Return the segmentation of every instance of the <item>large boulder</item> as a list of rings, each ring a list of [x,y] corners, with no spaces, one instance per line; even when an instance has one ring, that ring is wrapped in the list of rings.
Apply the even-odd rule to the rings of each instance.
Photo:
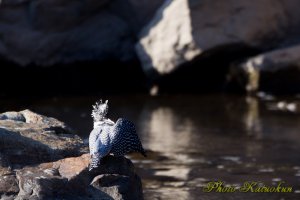
[[[76,0],[72,1],[62,0],[45,0],[41,1],[31,0],[2,0],[0,3],[0,57],[11,60],[21,65],[35,64],[38,65],[51,65],[79,61],[102,60],[107,60],[111,59],[124,60],[131,59],[134,55],[134,46],[136,34],[145,22],[154,12],[162,0],[148,1],[122,0],[115,0],[111,1],[105,0]]]
[[[138,200],[143,199],[141,181],[139,177],[135,174],[133,165],[130,160],[129,160],[124,157],[117,157],[109,156],[103,159],[101,166],[94,171],[88,172],[89,154],[85,154],[81,156],[63,159],[52,163],[44,163],[40,165],[32,167],[27,167],[17,172],[17,177],[20,190],[16,199],[88,199],[123,199]]]
[[[0,198],[7,200],[18,199],[16,200],[31,199],[64,199],[69,200],[99,199],[138,200],[143,199],[142,185],[140,177],[135,172],[134,165],[129,159],[122,157],[107,156],[101,160],[101,165],[91,171],[87,170],[90,162],[90,155],[86,153],[87,149],[82,140],[77,136],[72,133],[72,129],[62,122],[56,119],[38,114],[28,110],[24,110],[19,112],[7,112],[0,114]]]
[[[63,158],[69,156],[81,155],[85,150],[82,140],[76,135],[72,131],[66,124],[56,119],[37,114],[29,110],[25,110],[18,112],[8,112],[0,114],[0,151],[12,165],[21,166],[28,164],[40,163]]]
[[[300,5],[298,1],[294,0],[279,1],[267,0],[242,0],[238,1],[234,0],[225,1],[219,0],[205,0],[201,1],[189,0],[167,0],[157,12],[152,20],[141,33],[140,41],[136,46],[137,53],[142,63],[144,71],[150,75],[156,74],[163,75],[172,72],[180,66],[204,55],[214,55],[214,52],[229,49],[233,46],[242,46],[248,48],[253,48],[262,50],[272,48],[280,45],[293,43],[300,31],[299,26],[300,18],[300,14],[297,9]]]

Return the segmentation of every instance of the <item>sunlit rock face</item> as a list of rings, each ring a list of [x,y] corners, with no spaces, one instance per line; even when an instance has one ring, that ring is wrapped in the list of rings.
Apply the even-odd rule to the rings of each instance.
[[[92,0],[83,1],[79,0],[72,1],[50,0],[37,1],[33,0],[2,0],[0,3],[0,53],[1,57],[21,65],[35,64],[44,66],[79,61],[102,60],[115,59],[120,61],[131,59],[134,55],[134,46],[136,34],[141,27],[150,17],[163,0],[150,1],[120,0],[113,1],[103,0],[96,1]],[[145,13],[140,11],[145,9]]]
[[[173,1],[169,0],[160,8],[151,22],[145,28],[142,32],[140,40],[136,47],[139,58],[141,59],[144,70],[149,74],[157,74],[161,75],[170,73],[176,69],[181,65],[187,63],[201,55],[210,55],[215,50],[226,50],[229,46],[236,45],[242,45],[248,47],[261,49],[272,48],[277,45],[283,39],[291,39],[294,33],[299,31],[296,27],[300,20],[300,15],[296,8],[298,3],[294,0],[275,2],[271,0],[259,0],[249,1],[245,0],[237,1],[224,1],[220,0],[214,1],[206,0],[202,1],[186,0]],[[285,40],[285,44],[290,43]]]

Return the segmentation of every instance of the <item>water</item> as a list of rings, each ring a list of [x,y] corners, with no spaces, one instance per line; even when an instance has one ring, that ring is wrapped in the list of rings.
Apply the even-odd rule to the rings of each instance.
[[[148,158],[135,154],[129,156],[135,164],[138,174],[142,177],[145,199],[260,199],[296,199],[300,197],[300,131],[300,115],[298,111],[300,99],[296,98],[275,98],[261,94],[260,97],[250,97],[223,95],[175,95],[159,97],[137,96],[112,96],[108,97],[110,105],[110,118],[115,120],[119,117],[125,117],[135,122],[139,134],[144,146],[148,151]],[[78,98],[27,99],[17,100],[1,100],[1,111],[14,110],[29,108],[37,112],[60,119],[73,127],[78,135],[87,138],[92,126],[92,120],[90,116],[91,106],[97,99],[96,97]],[[232,193],[204,192],[203,190],[209,182],[218,180],[235,187],[241,186],[247,181],[259,181],[269,186],[276,185],[281,181],[285,181],[284,186],[290,186],[294,189],[292,193],[246,193],[236,192]]]

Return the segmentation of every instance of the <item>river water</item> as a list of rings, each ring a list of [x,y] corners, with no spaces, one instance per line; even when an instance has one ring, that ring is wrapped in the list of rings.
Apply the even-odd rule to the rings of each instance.
[[[136,125],[138,133],[148,154],[146,159],[136,153],[129,156],[134,163],[143,181],[144,195],[145,199],[266,199],[300,199],[300,109],[299,111],[300,101],[297,97],[286,97],[276,98],[262,94],[261,97],[251,97],[228,95],[174,95],[154,97],[140,95],[122,96],[108,96],[110,108],[109,116],[113,121],[120,117],[125,117],[133,121]],[[14,110],[29,108],[37,112],[60,119],[74,128],[77,134],[86,139],[92,128],[92,120],[90,116],[91,106],[97,99],[97,97],[77,97],[75,98],[24,99],[2,101],[1,111]],[[254,181],[269,187],[274,186],[292,187],[292,193],[255,193],[251,192],[243,193],[239,189],[231,193],[221,193],[214,190],[210,192],[204,191],[208,183],[213,181],[222,181],[224,186],[231,186],[235,188],[243,187],[244,183]]]

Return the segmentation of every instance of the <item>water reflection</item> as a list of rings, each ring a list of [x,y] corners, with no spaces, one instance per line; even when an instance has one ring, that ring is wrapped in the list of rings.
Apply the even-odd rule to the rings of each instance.
[[[146,147],[153,150],[162,152],[166,153],[171,152],[176,152],[188,147],[191,142],[190,140],[191,138],[193,124],[189,119],[185,119],[178,116],[174,112],[171,108],[165,107],[160,107],[155,109],[148,113],[149,117],[149,121],[147,121],[146,127],[142,127],[147,130],[147,136],[144,142]]]
[[[299,179],[295,178],[295,170],[290,166],[300,162],[296,155],[300,152],[298,147],[300,136],[295,137],[293,133],[300,126],[296,123],[298,117],[287,116],[282,119],[275,114],[271,114],[266,108],[266,102],[254,97],[240,98],[221,98],[216,99],[196,98],[191,100],[183,98],[178,101],[165,104],[152,106],[146,105],[143,109],[139,124],[144,142],[149,149],[164,157],[152,157],[153,162],[140,165],[140,172],[144,177],[144,185],[148,189],[146,199],[172,199],[180,197],[179,199],[198,199],[199,195],[203,195],[202,188],[210,181],[221,180],[240,187],[244,181],[254,180],[271,183],[281,180],[289,181],[291,185],[296,185]],[[278,136],[279,131],[272,127],[279,127],[285,135],[284,140]],[[234,195],[231,197],[250,199],[254,197]],[[276,199],[280,196],[275,195],[269,199]],[[213,195],[208,196],[203,199],[210,199]],[[285,123],[292,124],[292,126],[286,126]],[[288,150],[290,155],[285,155]],[[279,119],[284,123],[278,123]]]
[[[248,135],[252,136],[253,135],[258,139],[263,137],[262,135],[262,131],[260,119],[259,110],[259,102],[257,98],[251,97],[246,97],[246,110],[244,116],[244,122],[246,130]]]

